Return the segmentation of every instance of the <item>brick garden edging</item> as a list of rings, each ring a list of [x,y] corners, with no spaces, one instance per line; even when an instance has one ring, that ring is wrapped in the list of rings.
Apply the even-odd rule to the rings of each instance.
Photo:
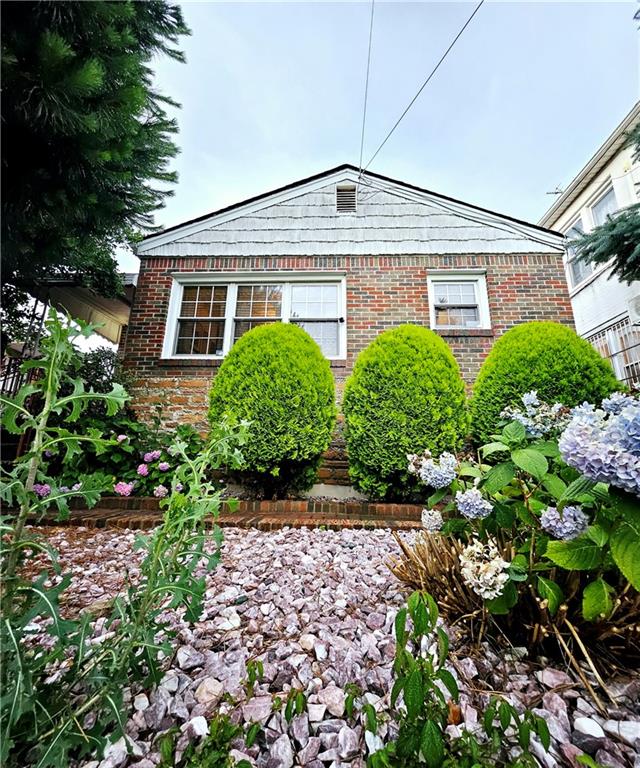
[[[422,507],[418,505],[352,501],[346,502],[309,500],[252,501],[242,500],[238,502],[236,511],[231,511],[225,501],[218,522],[223,527],[257,528],[264,530],[292,527],[367,528],[416,529],[422,527],[420,522]],[[96,508],[89,510],[74,504],[67,520],[58,521],[55,514],[46,515],[38,524],[53,526],[85,526],[91,528],[115,527],[120,528],[149,529],[157,525],[161,519],[159,501],[152,497],[108,497],[101,500]]]

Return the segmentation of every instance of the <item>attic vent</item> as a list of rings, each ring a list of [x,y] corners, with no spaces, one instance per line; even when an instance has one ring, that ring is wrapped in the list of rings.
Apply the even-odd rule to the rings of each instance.
[[[356,212],[356,185],[341,185],[336,187],[336,212],[341,213]]]

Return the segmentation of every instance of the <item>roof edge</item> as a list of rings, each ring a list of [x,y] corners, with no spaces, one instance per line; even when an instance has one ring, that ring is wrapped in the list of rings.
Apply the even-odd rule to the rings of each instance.
[[[158,231],[150,233],[142,238],[140,243],[144,243],[167,234],[198,223],[219,215],[231,212],[244,206],[259,202],[268,198],[294,189],[298,187],[344,171],[360,172],[360,168],[348,163],[343,164],[254,196]],[[402,187],[408,190],[428,195],[444,201],[464,206],[476,211],[503,219],[509,222],[536,230],[546,234],[563,238],[563,234],[550,228],[505,214],[406,182],[371,171],[362,171],[362,175],[388,183]]]

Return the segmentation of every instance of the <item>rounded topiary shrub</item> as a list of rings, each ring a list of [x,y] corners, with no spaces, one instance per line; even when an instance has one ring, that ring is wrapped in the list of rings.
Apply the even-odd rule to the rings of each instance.
[[[246,420],[251,422],[248,440],[242,449],[244,462],[240,479],[259,485],[266,496],[283,495],[287,490],[308,488],[313,482],[321,455],[328,447],[335,424],[336,414],[334,383],[329,364],[316,343],[305,331],[293,324],[271,323],[257,327],[243,335],[233,346],[214,378],[210,394],[209,418],[212,424],[226,417],[234,421]]]
[[[540,400],[552,403],[559,402],[571,407],[586,401],[598,403],[612,392],[621,388],[608,361],[604,360],[588,341],[581,338],[570,328],[555,322],[536,321],[521,324],[510,329],[496,341],[481,368],[474,386],[471,407],[472,430],[474,438],[480,442],[486,442],[498,426],[501,412],[509,405],[521,405],[521,395],[535,389]]]
[[[426,449],[437,455],[443,451],[456,452],[466,433],[465,387],[456,360],[446,343],[431,330],[413,325],[403,325],[383,333],[358,356],[354,369],[345,386],[344,401],[345,431],[351,478],[356,488],[373,498],[404,499],[411,497],[417,488],[416,479],[407,472],[407,454],[420,453]]]

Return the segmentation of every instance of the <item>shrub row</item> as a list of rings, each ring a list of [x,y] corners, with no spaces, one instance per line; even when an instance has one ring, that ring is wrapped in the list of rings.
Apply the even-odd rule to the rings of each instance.
[[[444,340],[429,329],[406,324],[383,333],[360,354],[346,384],[343,403],[350,474],[355,487],[373,498],[407,499],[417,490],[416,478],[407,472],[407,454],[420,450],[457,452],[469,433],[477,443],[486,442],[497,429],[503,409],[519,404],[522,394],[535,389],[541,399],[573,406],[586,401],[598,402],[620,387],[608,362],[572,330],[555,322],[529,322],[510,329],[495,344],[480,370],[469,405],[457,362]],[[272,495],[311,486],[322,454],[329,444],[336,420],[334,385],[329,364],[314,341],[300,327],[276,323],[258,327],[243,336],[233,347],[214,380],[211,391],[209,416],[213,424],[224,418],[251,422],[249,442],[243,451],[244,463],[240,480],[261,485],[263,494]]]

